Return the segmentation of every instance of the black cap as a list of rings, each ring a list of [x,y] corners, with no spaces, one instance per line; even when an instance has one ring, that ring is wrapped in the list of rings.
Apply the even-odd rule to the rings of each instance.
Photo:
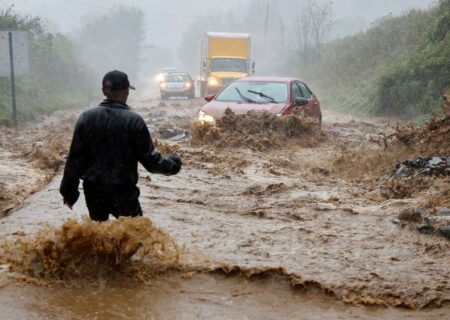
[[[113,91],[118,91],[129,88],[135,90],[135,87],[131,86],[126,73],[116,70],[106,73],[105,75],[102,82],[103,87],[111,89]]]

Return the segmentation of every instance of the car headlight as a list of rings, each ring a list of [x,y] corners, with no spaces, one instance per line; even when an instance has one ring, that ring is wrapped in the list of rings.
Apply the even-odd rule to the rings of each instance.
[[[208,123],[210,124],[215,125],[215,120],[213,116],[209,115],[203,111],[200,111],[198,115],[198,116],[197,120],[203,123]]]
[[[161,82],[160,84],[160,88],[163,89],[167,88],[166,87],[166,83],[165,82]]]
[[[208,85],[211,86],[218,86],[219,84],[219,83],[218,79],[214,77],[210,77],[208,80]]]
[[[186,82],[188,83],[185,83],[185,87],[188,89],[189,89],[193,86],[192,85],[190,82]]]
[[[164,81],[164,74],[160,73],[161,74],[157,74],[155,78],[156,83],[157,82],[161,82]]]

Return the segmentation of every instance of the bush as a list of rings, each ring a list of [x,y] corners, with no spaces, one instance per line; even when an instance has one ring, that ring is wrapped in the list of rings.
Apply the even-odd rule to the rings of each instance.
[[[7,30],[27,31],[29,52],[30,72],[28,76],[16,78],[17,108],[19,123],[33,119],[38,115],[47,114],[57,110],[73,107],[80,107],[89,103],[93,96],[92,89],[94,87],[92,78],[86,76],[79,62],[71,41],[66,37],[60,34],[54,34],[46,32],[39,18],[18,15],[9,10],[0,11],[0,31]],[[11,115],[11,101],[10,78],[0,78],[0,119],[9,119]]]
[[[434,16],[433,21],[425,37],[426,41],[414,51],[406,61],[390,69],[381,76],[378,82],[377,101],[377,113],[383,115],[402,115],[408,117],[415,117],[424,114],[429,114],[436,110],[441,104],[440,97],[450,86],[450,0],[442,1]]]
[[[370,29],[357,35],[334,41],[325,45],[322,58],[318,63],[302,67],[302,77],[309,82],[318,92],[324,106],[356,114],[398,116],[404,118],[412,118],[431,113],[440,106],[440,94],[450,87],[450,0],[441,0],[436,7],[426,11],[413,10],[406,14],[398,17],[387,16],[374,23]]]

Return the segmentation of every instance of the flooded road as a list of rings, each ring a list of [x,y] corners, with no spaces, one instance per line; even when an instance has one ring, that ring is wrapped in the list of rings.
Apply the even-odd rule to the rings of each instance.
[[[86,319],[105,320],[166,319],[297,319],[303,320],[340,319],[445,319],[449,309],[416,311],[388,308],[354,306],[339,302],[320,293],[293,291],[288,283],[277,277],[261,280],[248,281],[244,278],[199,274],[187,279],[179,275],[170,273],[157,278],[147,285],[140,283],[109,283],[107,287],[95,287],[73,288],[57,287],[47,288],[31,286],[21,287],[14,286],[0,289],[1,308],[3,317],[13,320],[30,319]]]
[[[187,130],[200,102],[170,101],[165,103],[143,98],[129,103],[138,109],[154,132],[161,150],[181,154],[184,166],[179,175],[171,177],[152,175],[140,170],[141,203],[145,216],[174,240],[182,252],[175,266],[140,277],[107,277],[93,283],[71,279],[73,287],[53,282],[37,285],[12,277],[6,265],[1,273],[0,312],[10,319],[282,319],[443,319],[450,311],[450,242],[441,236],[418,234],[412,226],[401,228],[393,222],[401,210],[425,206],[429,197],[450,186],[448,178],[443,178],[413,196],[401,199],[390,199],[383,195],[383,174],[397,162],[413,155],[414,150],[400,149],[381,158],[382,148],[378,140],[387,129],[377,122],[358,121],[328,114],[324,119],[324,138],[308,147],[288,143],[266,148],[262,151],[252,145],[238,147],[224,143],[196,145],[188,139],[177,142],[158,138],[159,129]],[[31,237],[48,223],[57,230],[69,217],[79,220],[88,213],[82,198],[72,212],[63,206],[58,190],[61,175],[57,175],[48,186],[28,198],[22,205],[0,221],[0,236],[9,241]],[[127,240],[133,235],[124,229]]]

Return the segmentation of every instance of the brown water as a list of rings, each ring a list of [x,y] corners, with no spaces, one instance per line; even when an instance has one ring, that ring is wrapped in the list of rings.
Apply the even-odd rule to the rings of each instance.
[[[378,124],[351,121],[341,118],[325,117],[325,138],[309,147],[287,143],[288,147],[265,148],[263,153],[250,140],[245,147],[212,143],[193,147],[189,141],[180,143],[160,142],[160,149],[167,151],[175,150],[183,156],[184,169],[176,177],[152,176],[142,170],[140,183],[142,207],[148,220],[112,223],[98,226],[81,219],[87,213],[82,199],[71,212],[63,205],[57,190],[61,177],[57,176],[46,188],[27,199],[22,206],[0,222],[0,235],[7,241],[13,241],[13,255],[2,254],[5,266],[0,274],[4,285],[0,290],[1,314],[11,319],[270,319],[278,318],[289,319],[443,319],[450,311],[450,242],[442,237],[416,233],[414,224],[401,228],[392,222],[402,209],[426,205],[429,198],[437,198],[450,186],[448,178],[433,180],[425,191],[415,188],[406,199],[390,199],[383,194],[382,173],[396,161],[414,154],[413,149],[384,153],[375,139],[385,128]],[[154,100],[135,102],[152,127],[188,127],[197,106],[181,101],[157,106]],[[170,243],[178,254],[161,255],[161,243]],[[156,234],[160,240],[155,248],[146,241]],[[36,261],[36,257],[47,262],[48,270]],[[79,230],[74,238],[63,230]],[[77,220],[68,223],[70,228],[63,229],[68,217]],[[73,270],[85,270],[79,275]]]
[[[292,290],[287,282],[277,277],[258,280],[248,280],[244,278],[215,275],[196,274],[190,277],[183,277],[178,274],[169,273],[156,278],[148,285],[131,282],[110,283],[106,286],[85,287],[80,288],[21,286],[10,286],[6,288],[0,288],[2,319],[18,320],[27,319],[94,319],[98,320],[171,319],[309,319],[387,319],[446,319],[448,309],[425,310],[420,312],[400,309],[354,306],[339,302],[320,293]]]
[[[70,143],[71,134],[75,117],[73,113],[64,113],[56,113],[51,117],[47,118],[36,124],[20,129],[0,128],[0,217],[2,217],[22,202],[28,195],[37,191],[49,182],[64,162],[64,156],[67,152],[68,147]]]

